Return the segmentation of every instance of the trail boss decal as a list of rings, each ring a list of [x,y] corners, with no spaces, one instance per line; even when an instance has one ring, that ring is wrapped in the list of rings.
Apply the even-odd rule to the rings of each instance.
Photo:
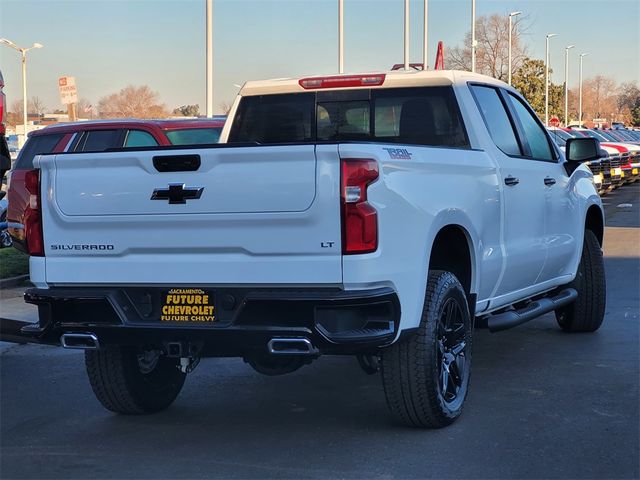
[[[397,160],[397,159],[402,160],[411,160],[413,154],[406,149],[400,148],[383,148],[388,154],[390,159]]]
[[[215,322],[213,296],[200,289],[182,289],[176,288],[168,291],[165,296],[162,306],[160,320],[168,322]]]

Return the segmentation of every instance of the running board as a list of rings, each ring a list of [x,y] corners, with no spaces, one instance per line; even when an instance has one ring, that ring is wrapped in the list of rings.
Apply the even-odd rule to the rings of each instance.
[[[532,301],[525,307],[519,310],[512,310],[490,316],[488,320],[488,327],[491,332],[496,332],[515,327],[533,319],[574,302],[578,295],[576,290],[572,288],[568,288],[563,290],[551,297],[547,297]]]

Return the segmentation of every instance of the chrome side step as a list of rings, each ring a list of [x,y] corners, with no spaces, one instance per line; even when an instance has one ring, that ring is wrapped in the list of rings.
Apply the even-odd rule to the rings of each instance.
[[[532,301],[525,307],[521,309],[508,311],[498,314],[489,316],[488,321],[488,327],[491,332],[496,332],[512,328],[533,319],[574,302],[578,295],[576,290],[572,288],[568,288],[563,290],[551,297],[547,297]]]
[[[60,340],[61,344],[64,348],[71,349],[95,350],[100,348],[98,339],[96,335],[91,333],[84,334],[80,333],[69,333],[61,335]]]
[[[319,352],[307,338],[273,338],[268,342],[267,347],[270,354],[279,355],[317,355]]]

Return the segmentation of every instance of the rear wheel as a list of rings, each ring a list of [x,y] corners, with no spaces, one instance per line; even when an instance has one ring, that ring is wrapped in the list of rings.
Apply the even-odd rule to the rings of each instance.
[[[451,424],[460,415],[467,394],[470,375],[471,357],[472,323],[465,293],[459,281],[452,273],[444,271],[430,271],[420,326],[417,332],[405,340],[397,342],[382,352],[382,379],[388,406],[393,415],[401,422],[408,426],[438,428]]]
[[[602,250],[594,233],[590,230],[585,230],[583,249],[576,277],[567,287],[574,288],[578,293],[577,299],[571,304],[556,311],[557,324],[566,332],[593,332],[600,327],[604,319],[606,300],[606,287],[604,266]]]
[[[85,364],[90,383],[96,396],[105,408],[114,412],[124,414],[146,414],[158,412],[171,405],[183,387],[186,375],[179,370],[177,359],[164,357],[159,350],[119,346],[109,346],[96,350],[86,350],[85,355]]]

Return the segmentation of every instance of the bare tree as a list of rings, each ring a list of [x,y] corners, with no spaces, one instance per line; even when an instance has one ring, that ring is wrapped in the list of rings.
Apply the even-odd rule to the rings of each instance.
[[[610,116],[613,113],[617,113],[619,109],[618,104],[617,87],[614,79],[600,75],[595,76],[597,77],[589,78],[583,82],[583,118],[602,118]]]
[[[22,124],[23,120],[23,104],[22,100],[14,100],[11,104],[7,113],[6,117],[6,121],[7,125],[14,127],[19,124]]]
[[[625,123],[634,123],[633,116],[634,111],[640,103],[640,90],[636,82],[627,82],[621,84],[617,91],[617,107],[624,117]]]
[[[28,112],[35,114],[40,117],[44,114],[47,108],[42,100],[38,96],[34,96],[28,103]]]
[[[220,102],[219,107],[222,111],[224,115],[228,115],[234,103],[225,101],[221,103]]]
[[[507,81],[508,75],[509,23],[508,16],[494,14],[490,16],[482,16],[476,19],[476,38],[477,42],[476,57],[476,72],[491,76],[498,79]],[[527,30],[527,16],[522,16],[513,21],[512,29],[512,74],[516,73],[528,55],[528,48],[521,42],[521,37]],[[463,46],[457,46],[448,50],[447,58],[445,64],[448,68],[464,70],[471,70],[471,31],[465,35]]]
[[[129,85],[118,92],[101,98],[98,104],[98,110],[100,117],[107,118],[162,118],[168,116],[168,112],[165,105],[160,102],[158,93],[153,91],[147,86],[135,86]]]

